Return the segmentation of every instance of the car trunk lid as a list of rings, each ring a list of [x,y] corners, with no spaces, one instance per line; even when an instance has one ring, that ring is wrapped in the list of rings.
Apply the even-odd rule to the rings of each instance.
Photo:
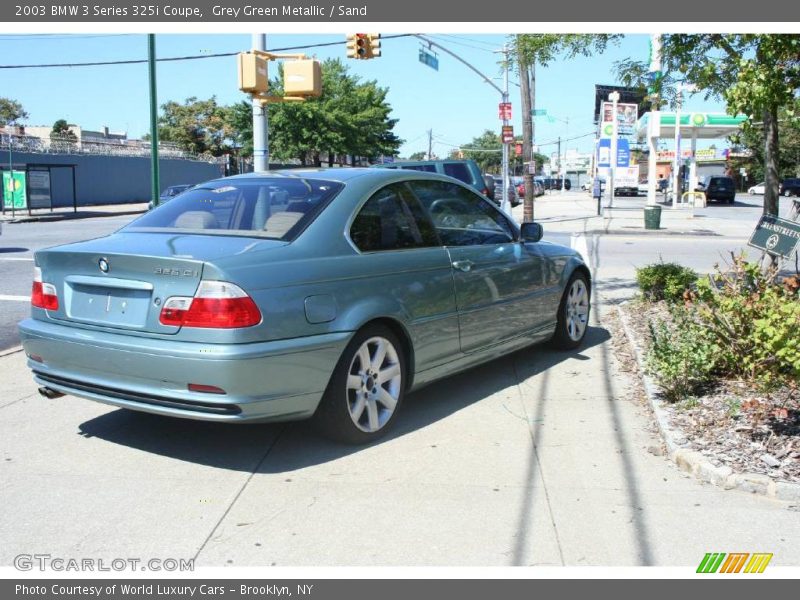
[[[287,245],[283,242],[243,237],[138,233],[120,233],[108,237],[37,252],[36,261],[42,272],[43,280],[56,286],[59,302],[58,310],[47,312],[47,318],[100,328],[166,334],[178,333],[180,327],[162,324],[159,319],[164,302],[172,296],[193,296],[202,278],[205,266],[211,261],[236,254]]]

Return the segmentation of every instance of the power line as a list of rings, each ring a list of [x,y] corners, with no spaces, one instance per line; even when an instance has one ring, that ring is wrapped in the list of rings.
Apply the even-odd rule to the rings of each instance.
[[[428,37],[442,41],[481,51],[493,54],[494,50],[487,48],[477,46],[458,41],[450,37],[446,37],[435,35],[428,34]]]
[[[27,64],[19,65],[0,65],[0,69],[16,69],[82,67],[117,65],[146,64],[148,59],[131,59],[129,60],[101,61],[74,63]],[[240,52],[229,52],[225,53],[220,53],[159,58],[158,57],[157,62],[171,62],[236,56]],[[269,52],[281,52],[333,46],[347,44],[346,40],[341,41],[270,49]],[[407,37],[413,34],[396,34],[392,35],[382,36],[382,39],[393,39]]]
[[[482,44],[487,46],[493,51],[497,48],[497,44],[483,40],[480,40],[459,35],[449,34],[438,34],[442,37],[453,38],[467,41],[472,42],[478,44]]]

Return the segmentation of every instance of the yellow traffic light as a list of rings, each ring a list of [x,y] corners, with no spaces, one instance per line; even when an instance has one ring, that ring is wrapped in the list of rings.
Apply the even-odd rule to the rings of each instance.
[[[347,35],[347,57],[357,59],[366,59],[368,51],[367,47],[369,42],[367,34],[359,33]]]

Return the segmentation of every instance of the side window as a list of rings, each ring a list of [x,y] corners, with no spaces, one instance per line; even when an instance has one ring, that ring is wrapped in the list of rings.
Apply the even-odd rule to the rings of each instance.
[[[404,165],[400,168],[411,170],[427,172],[436,172],[436,166],[431,164],[427,164],[423,165]]]
[[[466,164],[462,163],[444,163],[443,165],[445,174],[468,184],[472,184],[472,177]]]
[[[424,247],[439,245],[435,231],[422,210],[408,191],[404,184],[392,184],[376,192],[363,206],[354,220],[350,230],[351,241],[363,252]]]
[[[481,196],[458,185],[439,181],[415,181],[410,183],[411,188],[429,214],[443,245],[457,246],[506,243],[516,239],[514,228],[503,215]]]

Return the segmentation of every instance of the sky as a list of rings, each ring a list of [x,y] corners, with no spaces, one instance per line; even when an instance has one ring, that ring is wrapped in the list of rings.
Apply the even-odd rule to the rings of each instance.
[[[400,151],[401,157],[427,149],[428,129],[433,131],[434,153],[444,157],[453,148],[467,143],[487,129],[500,130],[498,111],[499,93],[458,61],[440,51],[438,72],[417,61],[421,41],[412,37],[382,39],[382,57],[371,60],[345,60],[354,74],[389,88],[388,99],[398,123],[394,132],[405,141]],[[51,125],[60,118],[94,131],[107,125],[112,131],[126,131],[131,138],[141,137],[149,128],[148,76],[146,64],[35,69],[0,69],[0,95],[20,101],[29,115],[27,125]],[[617,84],[613,62],[626,58],[647,60],[649,35],[632,33],[600,55],[555,61],[548,68],[537,68],[536,104],[557,120],[536,119],[535,141],[543,154],[555,152],[557,138],[577,138],[562,145],[562,152],[567,148],[589,153],[593,145],[594,84]],[[0,35],[0,65],[38,64],[140,59],[147,59],[147,40],[144,34],[64,34]],[[216,96],[219,103],[230,104],[248,97],[237,89],[236,57],[157,63],[158,103]],[[461,33],[455,34],[424,34],[456,53],[503,87],[499,50],[508,36]],[[252,45],[250,35],[160,34],[155,38],[158,58],[244,51]],[[267,35],[268,50],[344,41],[346,34]],[[519,88],[512,72],[509,87],[515,133],[521,136]],[[701,94],[685,100],[684,110],[725,111],[722,103],[704,101]],[[309,56],[346,58],[343,44],[304,50]]]

